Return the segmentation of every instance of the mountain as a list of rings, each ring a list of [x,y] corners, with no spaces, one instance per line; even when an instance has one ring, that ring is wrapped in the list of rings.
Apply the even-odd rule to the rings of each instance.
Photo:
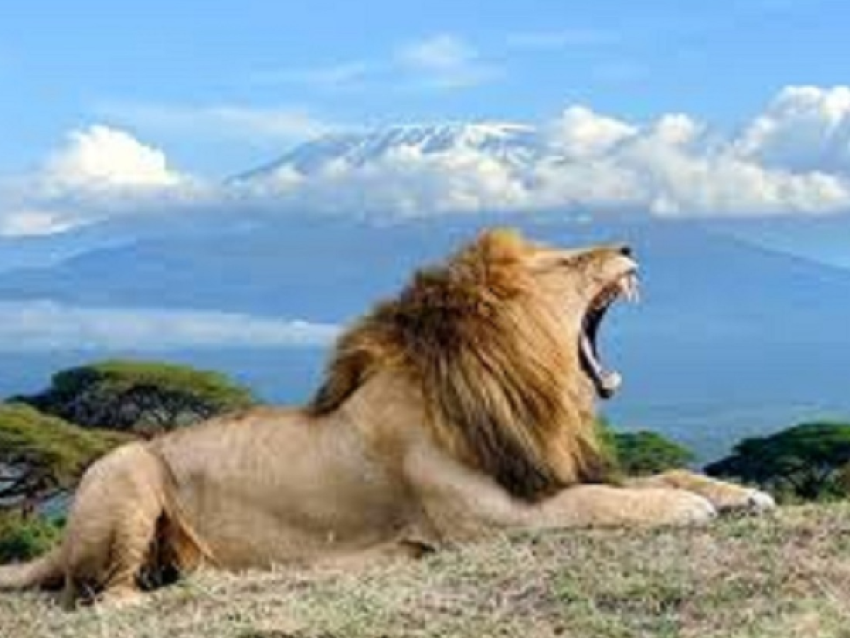
[[[518,225],[535,238],[566,246],[624,239],[633,245],[641,262],[646,301],[638,308],[618,307],[602,331],[605,362],[624,373],[626,384],[620,396],[603,408],[615,422],[661,430],[698,449],[703,460],[716,457],[742,436],[784,427],[799,419],[850,414],[846,355],[850,349],[850,271],[828,265],[841,262],[848,219],[821,222],[764,220],[694,223],[654,222],[645,215],[585,217],[569,209],[542,214],[438,215],[408,219],[392,214],[355,219],[357,210],[346,216],[260,210],[234,197],[232,207],[126,216],[51,237],[0,241],[0,303],[48,300],[74,307],[209,310],[292,320],[344,324],[401,286],[414,268],[441,258],[487,225]],[[391,165],[403,158],[485,158],[528,183],[541,165],[559,171],[571,145],[552,146],[548,132],[519,124],[493,123],[393,126],[370,132],[332,135],[298,146],[275,161],[232,178],[248,187],[315,174],[332,176],[339,166],[368,168],[376,162]],[[249,382],[269,399],[301,401],[316,383],[324,353],[320,350],[224,348],[168,352],[168,358],[221,369]],[[72,352],[17,354],[0,352],[0,392],[26,392],[59,367],[106,354],[88,349],[84,342]],[[145,356],[133,351],[116,354]],[[569,134],[581,136],[580,126]]]
[[[850,269],[850,215],[826,215],[810,217],[789,216],[780,218],[754,219],[741,219],[728,222],[715,222],[714,225],[723,232],[762,246],[801,256],[819,262]]]
[[[462,151],[474,151],[516,167],[526,166],[531,159],[540,155],[544,149],[544,143],[536,128],[515,123],[488,122],[484,123],[455,123],[432,125],[397,125],[362,133],[332,134],[300,145],[274,162],[237,176],[234,181],[248,182],[269,179],[292,170],[305,174],[311,174],[327,168],[336,162],[344,162],[350,166],[360,167],[372,162],[389,159],[398,152],[417,152],[424,155]]]
[[[297,216],[239,224],[235,213],[230,222],[204,226],[204,233],[168,232],[85,251],[57,264],[0,272],[0,301],[49,299],[75,306],[202,309],[343,324],[400,287],[415,267],[441,258],[486,225],[519,225],[533,237],[565,246],[624,239],[634,246],[642,267],[644,302],[638,307],[618,307],[603,327],[603,355],[607,363],[623,372],[627,382],[619,398],[603,408],[617,422],[662,430],[697,448],[705,459],[715,457],[741,436],[787,426],[799,418],[850,414],[850,394],[845,372],[850,340],[850,272],[754,245],[698,224],[601,222],[594,225],[525,216],[444,217],[395,223],[367,223],[331,217]],[[316,382],[324,353],[320,351],[226,349],[171,353],[168,357],[223,369],[249,381],[271,399],[301,400]],[[5,354],[0,363],[0,389],[14,391],[14,379],[34,383],[36,368],[44,379],[62,363],[97,356],[96,352],[55,353],[53,357]]]
[[[489,217],[432,219],[380,224],[329,217],[304,217],[260,221],[241,227],[223,225],[198,234],[167,233],[90,250],[45,267],[16,269],[0,274],[0,299],[47,299],[88,306],[170,307],[221,310],[329,322],[349,320],[376,298],[392,293],[416,266],[438,259],[488,225],[518,225],[533,237],[565,246],[621,239],[633,243],[642,261],[648,296],[645,305],[630,321],[637,333],[669,332],[671,326],[704,339],[718,335],[780,341],[805,336],[807,341],[842,333],[838,320],[850,311],[850,272],[758,246],[696,225],[680,223],[598,223],[591,226],[524,216],[493,215]]]

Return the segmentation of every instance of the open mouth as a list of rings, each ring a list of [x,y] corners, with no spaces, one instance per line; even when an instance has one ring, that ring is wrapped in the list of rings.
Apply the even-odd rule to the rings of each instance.
[[[581,363],[585,372],[592,381],[599,397],[607,399],[614,395],[622,383],[622,377],[617,371],[606,369],[601,362],[597,342],[600,326],[607,312],[614,302],[621,297],[631,302],[637,302],[639,298],[639,283],[636,269],[630,269],[606,286],[602,290],[592,301],[584,318],[580,338],[579,348]]]

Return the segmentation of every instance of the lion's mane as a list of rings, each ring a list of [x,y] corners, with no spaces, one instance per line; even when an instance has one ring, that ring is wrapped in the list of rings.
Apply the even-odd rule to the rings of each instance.
[[[404,375],[420,390],[434,438],[453,457],[489,475],[516,496],[534,501],[576,482],[597,482],[605,478],[607,464],[595,437],[592,395],[580,378],[581,372],[575,349],[558,320],[557,311],[545,299],[523,257],[531,247],[517,233],[501,230],[487,232],[450,258],[445,264],[419,271],[398,297],[381,303],[340,337],[327,370],[326,378],[307,408],[313,416],[332,412],[378,371],[388,370]],[[567,312],[584,312],[578,307]]]

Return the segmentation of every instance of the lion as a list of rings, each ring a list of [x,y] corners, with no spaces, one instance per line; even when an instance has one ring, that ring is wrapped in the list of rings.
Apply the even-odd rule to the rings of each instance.
[[[595,435],[595,400],[612,396],[620,386],[621,376],[602,367],[596,337],[608,309],[618,299],[636,297],[638,263],[625,244],[566,250],[535,242],[510,229],[490,229],[483,232],[442,264],[418,271],[399,295],[376,306],[339,337],[320,387],[306,406],[295,408],[259,408],[120,447],[90,466],[80,482],[61,544],[40,559],[0,569],[0,588],[60,587],[69,607],[80,600],[125,601],[138,597],[146,586],[203,566],[234,570],[419,552],[505,530],[640,525],[688,525],[706,523],[721,511],[770,509],[774,503],[767,494],[681,470],[635,481],[613,481],[606,455]]]

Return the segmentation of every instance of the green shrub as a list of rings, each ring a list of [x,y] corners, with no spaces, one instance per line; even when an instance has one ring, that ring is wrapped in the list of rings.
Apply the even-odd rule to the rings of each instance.
[[[643,430],[635,432],[616,432],[606,420],[598,420],[597,425],[597,438],[608,461],[618,474],[628,476],[638,476],[659,473],[667,470],[685,467],[695,459],[694,455],[690,450],[656,432]]]
[[[56,417],[44,414],[29,406],[21,404],[0,404],[0,508],[11,508],[23,504],[34,505],[44,499],[72,488],[89,464],[116,446],[132,438],[120,433],[81,428]]]
[[[614,433],[617,460],[621,469],[625,474],[634,476],[654,474],[673,469],[685,467],[695,459],[694,455],[691,451],[677,443],[655,432],[646,431]]]
[[[42,554],[51,548],[58,540],[61,529],[61,525],[42,516],[35,516],[25,517],[15,513],[0,514],[0,563],[28,560]]]
[[[837,422],[810,422],[795,426],[768,436],[748,438],[741,441],[736,445],[731,455],[706,467],[706,472],[715,476],[732,477],[745,482],[754,483],[780,496],[784,494],[807,501],[832,500],[846,496],[850,485],[847,476],[850,463],[850,424]]]

